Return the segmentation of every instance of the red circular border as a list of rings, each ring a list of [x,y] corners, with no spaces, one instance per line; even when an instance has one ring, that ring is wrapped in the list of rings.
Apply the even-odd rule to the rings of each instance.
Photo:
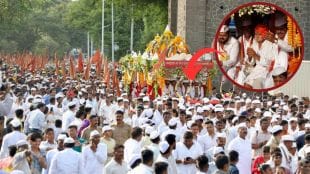
[[[298,24],[293,16],[288,12],[284,9],[274,4],[269,3],[265,2],[251,2],[239,6],[233,10],[228,14],[225,17],[222,21],[218,28],[216,32],[214,46],[216,50],[217,48],[217,44],[216,44],[221,26],[230,18],[232,14],[236,13],[238,11],[242,8],[253,5],[265,5],[272,6],[276,8],[276,10],[280,10],[283,13],[291,18],[296,25],[298,30],[301,35],[302,48],[301,53],[301,61],[299,62],[297,70],[284,82],[281,84],[270,88],[260,89],[256,89],[248,88],[239,84],[229,77],[220,64],[217,53],[216,55],[215,53],[216,59],[216,63],[217,61],[218,66],[227,79],[235,85],[242,89],[254,92],[268,92],[268,91],[276,89],[284,85],[294,77],[294,76],[299,69],[302,61],[304,58],[304,39],[303,34]]]

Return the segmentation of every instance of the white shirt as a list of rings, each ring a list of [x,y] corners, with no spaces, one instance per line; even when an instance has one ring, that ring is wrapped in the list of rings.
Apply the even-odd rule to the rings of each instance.
[[[82,174],[86,173],[84,170],[82,163],[82,158],[81,154],[77,152],[70,148],[68,148],[58,153],[53,157],[49,171],[49,174]]]
[[[156,161],[157,162],[164,162],[168,164],[168,174],[177,174],[177,172],[176,163],[174,159],[174,164],[170,162],[168,157],[168,159],[164,157],[161,155],[159,155]]]
[[[25,134],[18,131],[14,131],[10,133],[5,135],[3,138],[0,154],[0,158],[4,158],[8,156],[9,154],[9,146],[16,145],[16,143],[20,140],[26,140],[27,136]]]
[[[161,134],[166,131],[169,130],[168,124],[167,126],[166,123],[163,121],[159,124],[158,129],[158,133]]]
[[[117,163],[113,158],[110,162],[109,161],[105,167],[105,173],[108,174],[127,174],[128,170],[129,170],[127,166],[127,163],[124,161],[123,160],[121,165],[118,163]]]
[[[152,167],[146,165],[142,163],[140,165],[135,168],[131,171],[130,170],[130,174],[153,174],[153,170]]]
[[[216,139],[216,135],[215,135],[212,137],[207,134],[206,134],[202,136],[198,136],[197,142],[199,143],[202,149],[204,154],[207,155],[208,150],[212,147],[217,145]]]
[[[14,157],[12,162],[12,166],[14,170],[20,170],[24,172],[26,174],[31,174],[31,172],[28,162],[26,158],[25,151],[20,152],[16,153]]]
[[[90,147],[90,145],[86,146],[83,150],[82,153],[83,163],[83,167],[87,173],[96,173],[100,174],[104,173],[103,167],[104,167],[105,162],[107,159],[107,145],[103,143],[99,143],[97,146],[97,148],[96,152],[93,152]]]
[[[57,148],[57,143],[55,142],[52,144],[47,141],[42,141],[39,147],[40,149],[41,150],[45,152],[46,152],[47,148],[52,148],[53,149]]]
[[[228,58],[228,60],[223,62],[223,66],[227,68],[231,68],[232,67],[237,63],[239,51],[239,45],[238,41],[233,37],[230,37],[228,41],[224,44],[223,48],[221,48],[219,43],[218,42],[217,48],[219,51],[224,52],[227,54]]]
[[[132,155],[136,154],[140,154],[141,152],[141,144],[137,141],[135,139],[129,138],[131,139],[126,140],[124,144],[124,161],[127,163],[129,163],[130,159],[131,159]]]
[[[152,145],[151,143],[148,147],[147,145],[147,149],[151,150],[152,152],[153,150],[154,161],[157,159],[160,153],[159,149],[159,145],[157,144],[152,143]]]
[[[238,152],[239,154],[239,160],[236,166],[239,170],[239,173],[242,174],[247,174],[251,173],[251,164],[252,160],[251,155],[252,148],[251,143],[248,139],[243,139],[238,136],[229,143],[228,147],[228,151],[234,150]]]
[[[74,112],[73,112],[70,110],[69,110],[65,112],[62,119],[62,130],[65,131],[66,131],[71,123],[75,120],[75,116]]]
[[[197,159],[200,155],[204,154],[203,153],[202,149],[198,143],[194,142],[192,146],[188,149],[184,144],[183,142],[179,142],[176,144],[176,148],[174,152],[174,156],[176,160],[183,160],[188,157],[190,157],[193,159]],[[181,164],[177,164],[177,168],[178,174],[195,174],[196,170],[196,168],[195,164],[189,164],[185,165],[180,163]]]
[[[30,130],[31,129],[38,129],[43,131],[45,127],[46,122],[45,120],[45,116],[43,112],[39,109],[37,109],[29,115],[29,119],[28,121]]]
[[[53,158],[59,151],[56,147],[55,149],[48,151],[46,155],[46,159],[47,169],[43,169],[42,173],[44,174],[48,174],[50,166],[51,166],[51,162]]]

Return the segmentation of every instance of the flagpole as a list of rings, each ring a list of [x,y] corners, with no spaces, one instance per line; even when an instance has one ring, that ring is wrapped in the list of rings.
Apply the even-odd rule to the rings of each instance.
[[[104,52],[104,1],[106,0],[102,0],[102,26],[101,33],[102,31],[101,36],[102,34],[101,41],[101,54],[105,53]]]
[[[131,11],[132,18],[131,21],[131,35],[130,44],[130,48],[131,54],[133,51],[133,36],[134,32],[133,34],[134,27],[134,23],[133,12],[133,4],[132,2]]]
[[[112,4],[111,8],[112,8],[111,12],[111,16],[112,20],[111,18],[112,22],[112,44],[111,42],[112,46],[112,61],[114,64],[114,7],[113,0],[112,0]]]
[[[89,36],[89,32],[87,32],[87,55],[88,59],[90,56],[89,52],[90,53],[89,41],[90,42]]]
[[[93,38],[91,36],[90,41],[91,39],[91,46],[90,55],[92,58],[93,54]]]

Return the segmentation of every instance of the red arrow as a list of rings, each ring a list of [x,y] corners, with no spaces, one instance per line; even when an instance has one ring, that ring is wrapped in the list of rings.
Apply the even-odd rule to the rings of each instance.
[[[198,72],[201,70],[202,66],[203,65],[197,65],[196,62],[197,62],[199,58],[205,54],[214,52],[219,53],[221,53],[220,52],[213,48],[205,48],[198,50],[192,57],[189,62],[186,68],[185,66],[183,69],[184,74],[186,75],[189,80],[194,80]]]

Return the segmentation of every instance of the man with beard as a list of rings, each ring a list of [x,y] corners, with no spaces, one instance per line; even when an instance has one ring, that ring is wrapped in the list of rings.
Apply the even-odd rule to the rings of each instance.
[[[219,54],[219,59],[228,75],[229,76],[233,79],[235,74],[235,66],[238,60],[239,49],[239,45],[238,40],[237,40],[229,34],[229,29],[227,25],[223,25],[220,30],[218,37],[217,46],[217,50],[221,52],[221,54]]]
[[[274,57],[275,51],[274,46],[270,41],[266,40],[266,36],[269,30],[266,26],[262,24],[258,24],[255,28],[255,38],[251,47],[247,48],[246,52],[249,58],[251,58],[255,60],[256,64],[255,66],[245,80],[245,86],[249,88],[257,89],[261,89],[264,88],[265,84],[264,83],[266,79],[268,72],[272,70],[270,68],[272,64],[272,61],[274,61]]]

